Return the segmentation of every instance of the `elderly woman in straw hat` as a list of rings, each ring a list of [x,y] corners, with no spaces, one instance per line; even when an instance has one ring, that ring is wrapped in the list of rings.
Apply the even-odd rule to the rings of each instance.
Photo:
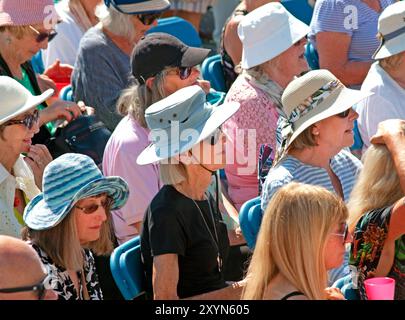
[[[307,70],[308,66],[304,56],[305,35],[309,32],[309,27],[294,17],[279,3],[269,3],[251,12],[243,18],[238,28],[238,33],[243,45],[242,60],[241,64],[243,71],[231,88],[226,97],[226,102],[238,102],[241,106],[238,112],[224,124],[224,131],[228,136],[234,157],[233,161],[226,165],[225,170],[228,181],[228,194],[238,210],[244,202],[258,196],[259,190],[257,167],[257,161],[261,144],[271,149],[270,156],[273,160],[276,147],[276,131],[279,114],[283,114],[281,104],[281,92],[295,76]]]
[[[59,18],[55,13],[54,5],[52,0],[0,0],[0,75],[5,75],[14,78],[30,91],[33,95],[40,95],[42,91],[30,61],[33,56],[40,50],[46,48],[48,44],[56,35],[53,28]],[[38,105],[40,130],[34,137],[34,143],[39,143],[43,144],[56,132],[56,127],[52,122],[58,119],[62,118],[70,121],[78,116],[85,110],[84,106],[79,106],[72,102],[64,101],[57,99],[49,99]],[[50,67],[44,74],[47,74],[58,71]]]
[[[56,291],[60,300],[77,300],[88,299],[95,300],[104,299],[100,287],[92,251],[98,255],[111,253],[113,247],[111,239],[111,219],[110,210],[120,209],[125,204],[129,195],[127,183],[121,177],[104,177],[92,159],[85,155],[67,153],[52,161],[45,169],[43,181],[44,188],[42,193],[35,197],[26,207],[23,218],[26,225],[23,231],[23,240],[28,240],[38,254],[46,268],[50,277],[48,285]]]
[[[212,175],[225,164],[225,137],[219,129],[223,122],[236,112],[239,106],[236,102],[214,107],[206,103],[204,91],[198,86],[192,86],[179,90],[168,97],[154,104],[146,110],[145,118],[151,133],[152,144],[141,153],[137,160],[138,164],[145,164],[159,162],[161,179],[164,185],[152,201],[147,211],[141,236],[141,249],[146,271],[147,290],[155,299],[204,298],[212,299],[239,298],[240,292],[238,283],[228,288],[224,280],[223,265],[227,258],[229,243],[225,226],[221,220],[215,201],[207,191]]]
[[[405,2],[401,1],[389,6],[384,10],[380,16],[378,24],[378,37],[380,38],[381,44],[372,57],[377,60],[371,67],[365,80],[362,85],[361,90],[373,92],[374,94],[365,100],[356,107],[359,114],[358,124],[360,133],[366,149],[370,144],[370,139],[377,131],[378,125],[381,121],[389,119],[405,119],[405,11]]]
[[[246,284],[242,299],[288,300],[304,300],[345,299],[337,288],[327,288],[327,270],[337,267],[342,263],[345,251],[345,245],[351,238],[347,228],[346,220],[348,216],[347,208],[341,198],[322,187],[293,182],[278,190],[268,206],[261,226],[253,256],[246,277]]]
[[[96,7],[96,15],[100,22],[85,33],[80,43],[74,71],[72,75],[72,85],[75,101],[82,100],[95,108],[99,117],[112,132],[122,117],[116,111],[116,104],[122,90],[126,89],[129,84],[129,75],[131,71],[130,56],[136,43],[143,37],[148,30],[156,24],[161,12],[169,8],[170,2],[166,0],[104,0],[104,3]]]
[[[283,141],[275,165],[270,171],[264,184],[261,204],[264,211],[275,192],[281,187],[293,181],[322,186],[341,197],[345,201],[347,201],[361,167],[361,162],[348,151],[343,149],[353,144],[353,132],[354,120],[359,116],[351,107],[371,94],[346,88],[333,74],[326,70],[314,70],[292,81],[285,90],[282,97],[283,108],[287,118],[282,131]],[[347,268],[342,270],[334,271],[330,274],[330,281],[335,280],[348,272]]]
[[[33,96],[30,92],[14,79],[4,76],[0,76],[0,95],[1,99],[0,114],[0,234],[20,237],[20,230],[23,224],[22,219],[22,214],[26,203],[40,192],[37,186],[41,187],[42,174],[44,166],[52,160],[52,158],[46,148],[38,147],[35,152],[32,152],[32,138],[39,130],[39,114],[36,107],[53,94],[53,90],[50,89],[39,96]],[[28,157],[24,158],[20,153],[26,153]],[[30,165],[33,171],[27,166]]]

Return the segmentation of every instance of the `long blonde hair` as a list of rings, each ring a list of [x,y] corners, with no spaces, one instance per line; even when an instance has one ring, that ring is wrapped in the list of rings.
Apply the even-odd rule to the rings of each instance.
[[[276,192],[268,206],[265,212],[250,265],[246,276],[247,282],[242,297],[244,299],[263,299],[267,286],[280,273],[292,284],[309,299],[326,299],[324,290],[327,285],[327,271],[325,265],[325,248],[328,236],[335,225],[347,219],[348,213],[344,202],[338,197],[322,187],[291,182]]]
[[[364,165],[362,170],[358,177],[357,181],[353,188],[348,202],[349,216],[349,227],[352,232],[363,214],[372,209],[381,208],[391,205],[401,198],[403,194],[393,160],[390,153],[385,145],[371,145],[363,155],[363,161]]]

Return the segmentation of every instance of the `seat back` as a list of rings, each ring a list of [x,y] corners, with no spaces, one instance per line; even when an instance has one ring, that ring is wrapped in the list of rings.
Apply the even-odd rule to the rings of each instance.
[[[305,46],[304,56],[305,56],[307,62],[309,67],[313,70],[316,70],[320,68],[319,63],[319,57],[317,52],[315,48],[311,42],[307,42],[307,43]]]
[[[73,101],[73,92],[72,87],[71,85],[67,85],[60,90],[59,94],[59,98],[62,100],[69,101]]]
[[[259,231],[262,218],[261,201],[260,197],[256,197],[244,203],[241,208],[239,212],[239,221],[242,232],[247,242],[248,247],[252,249],[254,248],[257,236]]]
[[[280,3],[293,15],[298,19],[305,23],[305,24],[309,25],[311,21],[313,13],[313,8],[308,2],[308,0],[281,0]]]
[[[189,46],[196,47],[201,47],[202,43],[201,39],[197,31],[191,23],[179,17],[170,17],[168,18],[163,18],[158,20],[158,25],[150,29],[147,33],[160,32],[164,32],[176,37]]]
[[[116,248],[113,252],[110,258],[110,266],[113,277],[122,294],[126,300],[131,300],[144,292],[145,288],[145,278],[143,266],[141,258],[140,240],[139,235]]]
[[[225,80],[222,68],[221,57],[219,54],[206,58],[203,62],[201,67],[201,71],[203,79],[208,80],[211,84],[212,88],[217,91],[226,92]]]

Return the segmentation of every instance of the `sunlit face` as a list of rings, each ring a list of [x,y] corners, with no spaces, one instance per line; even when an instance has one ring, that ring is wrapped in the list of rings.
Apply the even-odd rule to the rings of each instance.
[[[343,262],[344,257],[345,253],[345,247],[346,243],[350,243],[352,239],[349,231],[345,232],[347,226],[345,222],[340,223],[335,225],[328,237],[327,242],[325,248],[325,265],[327,270],[339,267]]]
[[[17,156],[21,153],[25,153],[29,152],[32,143],[32,139],[35,134],[39,132],[39,128],[38,121],[34,121],[30,129],[25,125],[21,123],[11,124],[16,121],[24,120],[27,116],[34,115],[35,111],[35,107],[30,110],[4,123],[5,126],[2,134],[2,138],[0,138],[0,144],[2,152]]]
[[[196,67],[193,67],[190,73],[188,73],[188,77],[181,79],[182,76],[180,72],[179,68],[171,68],[166,71],[166,75],[164,78],[164,83],[163,85],[166,95],[169,95],[183,88],[197,84],[197,80],[200,74],[200,73]]]
[[[135,37],[134,42],[137,43],[141,38],[145,36],[146,32],[153,27],[157,25],[157,20],[155,20],[152,24],[148,25],[143,24],[136,15],[133,15],[132,18],[133,23],[135,31]]]
[[[336,115],[322,120],[314,125],[314,130],[318,130],[319,134],[317,137],[317,143],[321,146],[329,147],[330,149],[334,149],[337,153],[343,148],[352,146],[354,142],[354,135],[353,130],[354,126],[354,122],[358,117],[358,113],[351,109],[347,117],[343,118]]]
[[[103,224],[107,219],[108,214],[110,205],[110,200],[105,193],[97,196],[85,198],[78,201],[75,205],[73,210],[75,214],[77,231],[80,243],[83,244],[99,239],[100,235],[101,228]]]
[[[305,49],[305,45],[307,41],[305,37],[304,37],[278,56],[277,59],[277,65],[279,70],[280,70],[292,80],[294,76],[301,74],[303,72],[308,70],[308,65],[304,55]]]

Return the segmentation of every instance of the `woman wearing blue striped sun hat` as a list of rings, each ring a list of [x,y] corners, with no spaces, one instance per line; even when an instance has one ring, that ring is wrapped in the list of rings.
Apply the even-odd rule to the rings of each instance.
[[[26,226],[23,230],[23,238],[28,241],[37,252],[48,271],[49,277],[48,284],[57,292],[59,299],[73,300],[86,299],[98,300],[103,298],[95,268],[94,258],[90,249],[98,255],[111,253],[113,247],[111,239],[111,219],[110,210],[116,210],[125,205],[129,194],[127,183],[121,177],[105,177],[91,158],[85,155],[68,153],[61,156],[50,163],[45,169],[43,179],[43,192],[35,197],[26,207],[23,218]]]

